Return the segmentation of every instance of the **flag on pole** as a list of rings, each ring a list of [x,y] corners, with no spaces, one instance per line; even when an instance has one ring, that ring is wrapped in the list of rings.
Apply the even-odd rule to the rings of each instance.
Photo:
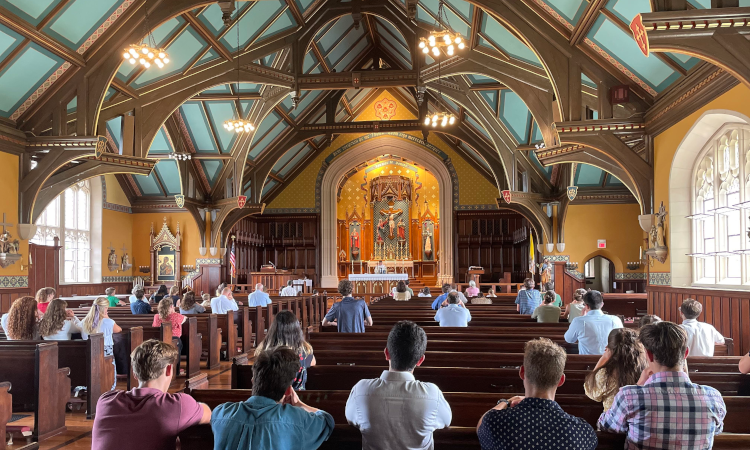
[[[229,258],[231,270],[231,276],[233,279],[236,275],[236,271],[235,250],[235,246],[234,242],[233,242]]]
[[[535,272],[535,266],[536,268],[535,259],[535,251],[534,246],[533,235],[534,234],[530,233],[529,262],[529,271],[532,273],[532,277]]]

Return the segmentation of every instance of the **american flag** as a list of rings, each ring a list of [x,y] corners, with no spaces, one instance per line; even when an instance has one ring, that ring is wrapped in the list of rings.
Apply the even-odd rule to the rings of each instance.
[[[235,246],[234,242],[233,242],[229,258],[229,260],[231,268],[231,276],[234,277],[236,276],[236,269],[235,250]]]

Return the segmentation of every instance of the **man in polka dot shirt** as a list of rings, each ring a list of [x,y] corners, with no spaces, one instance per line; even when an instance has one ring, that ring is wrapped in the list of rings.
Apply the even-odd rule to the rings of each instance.
[[[525,396],[515,397],[508,400],[503,399],[480,419],[477,429],[477,434],[483,450],[548,450],[563,449],[594,450],[598,443],[597,435],[592,427],[582,419],[565,413],[558,403],[554,401],[557,388],[565,382],[564,370],[567,356],[562,348],[548,339],[542,338],[526,342],[524,361],[519,373],[525,387]]]

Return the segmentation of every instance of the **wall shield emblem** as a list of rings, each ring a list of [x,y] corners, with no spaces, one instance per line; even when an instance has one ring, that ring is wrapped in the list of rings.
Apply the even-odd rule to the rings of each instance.
[[[643,24],[641,14],[637,14],[633,19],[630,24],[630,28],[633,34],[634,38],[644,55],[648,57],[650,52],[648,37],[646,30]]]
[[[185,203],[185,196],[181,194],[177,194],[179,195],[175,195],[175,200],[176,204],[179,208],[183,208]]]
[[[378,119],[383,120],[391,120],[395,115],[397,107],[397,103],[393,100],[386,98],[382,99],[374,104],[375,115]]]
[[[504,200],[507,204],[510,204],[512,199],[512,192],[509,190],[503,190],[502,192],[502,196]]]
[[[98,136],[98,140],[95,146],[95,156],[96,158],[100,158],[103,154],[105,152],[106,144],[106,138],[101,136]]]
[[[571,186],[567,188],[567,195],[570,201],[572,201],[576,198],[578,189],[578,186]]]
[[[247,197],[243,195],[242,196],[238,196],[237,203],[238,201],[238,206],[240,209],[244,207],[246,203]]]

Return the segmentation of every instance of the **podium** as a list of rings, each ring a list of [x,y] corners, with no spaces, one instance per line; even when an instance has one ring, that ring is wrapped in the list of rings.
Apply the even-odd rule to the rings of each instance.
[[[466,274],[466,281],[467,285],[470,281],[474,281],[478,285],[480,282],[481,275],[485,273],[484,269],[481,267],[470,266]]]

